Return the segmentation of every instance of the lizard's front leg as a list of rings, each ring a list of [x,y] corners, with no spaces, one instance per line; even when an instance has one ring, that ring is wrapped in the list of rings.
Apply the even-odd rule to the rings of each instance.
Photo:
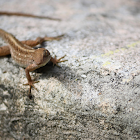
[[[36,87],[35,88],[34,83],[35,83],[39,82],[37,81],[32,80],[30,74],[28,73],[38,68],[39,67],[35,64],[32,64],[28,66],[28,68],[27,66],[25,70],[26,74],[26,77],[28,81],[29,82],[23,85],[29,85],[30,86],[28,96],[31,96],[31,89],[32,87],[36,89],[38,91]]]

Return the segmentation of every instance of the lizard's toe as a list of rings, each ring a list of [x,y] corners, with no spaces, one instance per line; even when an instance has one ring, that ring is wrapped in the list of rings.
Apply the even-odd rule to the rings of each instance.
[[[38,83],[40,81],[31,81],[25,84],[22,85],[28,86],[29,84],[30,88],[29,86],[29,91],[28,95],[31,95],[31,90],[32,86],[35,90],[39,91],[38,90],[34,85],[34,83]]]

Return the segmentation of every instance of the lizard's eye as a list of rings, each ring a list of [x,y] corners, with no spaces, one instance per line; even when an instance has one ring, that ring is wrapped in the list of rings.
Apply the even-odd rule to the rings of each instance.
[[[46,55],[50,55],[49,51],[45,50],[43,55],[45,56]]]
[[[48,50],[46,50],[46,55],[50,55],[50,54]]]

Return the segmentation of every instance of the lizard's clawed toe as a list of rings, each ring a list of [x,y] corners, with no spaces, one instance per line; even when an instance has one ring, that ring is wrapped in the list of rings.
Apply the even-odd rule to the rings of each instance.
[[[58,59],[56,58],[56,54],[54,58],[51,58],[51,60],[53,64],[53,67],[55,65],[59,66],[58,63],[64,62],[69,60],[60,60],[62,59],[67,55],[65,55],[62,57]]]
[[[40,81],[31,81],[25,84],[22,85],[28,86],[29,85],[30,86],[29,90],[28,95],[31,95],[31,90],[32,86],[37,92],[38,90],[34,85],[34,83],[38,83]]]

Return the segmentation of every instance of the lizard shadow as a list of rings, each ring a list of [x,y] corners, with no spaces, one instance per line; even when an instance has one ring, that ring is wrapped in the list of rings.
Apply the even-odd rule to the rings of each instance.
[[[76,73],[76,70],[72,69],[69,67],[64,65],[61,67],[54,66],[53,67],[52,62],[49,62],[48,64],[43,67],[40,68],[35,70],[36,73],[41,73],[40,78],[43,79],[47,79],[53,77],[57,79],[59,81],[71,92],[79,96],[82,96],[83,92],[82,94],[82,88],[81,83],[82,79],[81,76]]]

